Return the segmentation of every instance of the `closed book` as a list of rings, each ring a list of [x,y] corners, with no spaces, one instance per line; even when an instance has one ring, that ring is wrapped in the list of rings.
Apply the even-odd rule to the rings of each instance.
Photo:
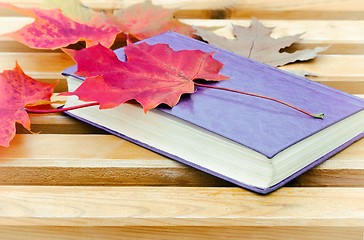
[[[312,81],[218,48],[200,41],[171,32],[167,32],[144,40],[149,44],[165,43],[175,50],[199,50],[214,53],[213,58],[225,64],[219,73],[228,76],[229,80],[214,83],[215,86],[260,94],[284,101],[313,113],[325,113],[324,119],[316,119],[276,102],[226,91],[197,87],[195,93],[183,95],[180,102],[172,108],[162,105],[146,113],[137,103],[127,103],[111,109],[99,110],[97,106],[68,111],[67,114],[163,155],[216,176],[253,191],[264,194],[271,192],[313,167],[326,160],[352,143],[364,137],[364,103],[363,99],[317,83]],[[82,82],[83,78],[74,74],[77,66],[72,66],[62,73],[68,77],[69,91],[74,91]],[[67,97],[66,107],[81,103],[76,96]],[[122,47],[114,52],[122,62],[126,59]]]

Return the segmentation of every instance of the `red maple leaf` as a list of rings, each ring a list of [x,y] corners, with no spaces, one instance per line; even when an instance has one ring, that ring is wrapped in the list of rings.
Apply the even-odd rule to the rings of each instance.
[[[13,70],[6,70],[0,73],[0,146],[8,147],[11,140],[15,135],[16,130],[15,123],[17,122],[23,125],[26,129],[30,130],[30,119],[24,107],[46,104],[50,104],[50,98],[53,92],[54,84],[50,84],[39,82],[28,76],[24,73],[17,63],[16,66]]]
[[[195,31],[191,26],[183,23],[174,17],[174,13],[175,9],[167,9],[160,6],[154,5],[149,1],[145,1],[145,2],[133,5],[115,14],[117,22],[123,32],[131,34],[140,40],[168,31],[173,31],[191,37],[197,37],[194,33]]]
[[[65,95],[77,95],[82,101],[98,101],[100,104],[100,109],[115,107],[129,100],[134,99],[140,103],[146,111],[164,103],[172,107],[177,104],[182,94],[195,92],[193,79],[204,79],[212,81],[220,81],[228,78],[218,73],[223,65],[223,64],[213,58],[211,53],[207,53],[197,50],[187,50],[175,51],[166,44],[149,45],[146,43],[128,45],[124,49],[127,61],[123,62],[118,59],[114,52],[100,45],[98,45],[78,51],[72,50],[65,51],[72,56],[77,63],[78,69],[76,74],[86,77],[86,80],[73,92],[62,94]]]
[[[102,18],[99,14],[92,17],[88,24],[79,23],[63,15],[59,9],[42,10],[37,8],[27,9],[20,8],[10,4],[2,3],[0,7],[5,7],[20,12],[20,13],[34,18],[35,21],[14,32],[5,34],[6,35],[32,48],[43,49],[55,49],[67,46],[82,40],[85,40],[87,46],[95,45],[99,42],[106,46],[112,46],[116,36],[121,30],[109,20]]]

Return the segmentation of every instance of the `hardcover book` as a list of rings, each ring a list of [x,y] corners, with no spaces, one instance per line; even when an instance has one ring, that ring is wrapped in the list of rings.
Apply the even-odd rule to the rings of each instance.
[[[324,119],[315,119],[278,103],[245,95],[205,88],[198,88],[194,94],[184,95],[179,103],[173,108],[162,106],[145,113],[138,104],[130,103],[123,104],[113,109],[99,110],[97,106],[68,111],[67,114],[156,152],[256,192],[266,194],[282,186],[294,178],[321,163],[364,136],[364,103],[362,99],[272,67],[218,48],[200,41],[171,32],[168,32],[143,40],[150,44],[165,43],[175,50],[199,50],[207,52],[215,52],[213,57],[224,64],[220,73],[231,78],[226,81],[220,81],[214,85],[254,93],[276,98],[314,113],[325,113]],[[83,78],[74,74],[76,65],[62,72],[68,77],[69,91],[74,91],[82,82]],[[65,107],[80,104],[76,96],[68,97]],[[122,47],[115,52],[121,61],[126,61]]]

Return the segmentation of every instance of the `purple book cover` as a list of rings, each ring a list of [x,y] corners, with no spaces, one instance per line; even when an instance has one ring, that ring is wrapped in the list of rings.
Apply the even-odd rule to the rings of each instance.
[[[163,111],[223,136],[254,150],[270,158],[294,144],[349,116],[364,109],[364,101],[359,98],[283,71],[275,68],[215,47],[210,45],[172,32],[168,32],[145,40],[148,44],[167,43],[175,50],[193,50],[197,49],[208,52],[215,52],[213,57],[225,65],[219,73],[230,77],[230,80],[214,83],[218,86],[269,96],[284,101],[313,113],[325,113],[324,120],[311,118],[299,112],[275,102],[244,95],[210,89],[197,88],[197,93],[183,96],[180,102],[173,108],[160,107],[159,110]],[[233,180],[190,163],[185,159],[180,159],[168,153],[161,152],[157,149],[151,149],[174,159],[215,175],[259,193],[268,193],[282,186],[292,179],[327,159],[353,142],[362,138],[364,134],[362,133],[340,147],[328,153],[276,185],[266,189],[255,188]],[[65,70],[62,74],[74,76],[75,66]],[[122,48],[115,51],[120,60],[125,60]],[[142,143],[136,142],[145,147],[152,148]],[[122,137],[135,142],[127,136]]]

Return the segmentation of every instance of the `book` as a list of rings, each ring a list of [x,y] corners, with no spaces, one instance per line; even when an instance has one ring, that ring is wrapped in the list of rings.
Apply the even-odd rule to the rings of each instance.
[[[183,95],[180,102],[173,108],[162,106],[145,113],[137,103],[127,103],[111,109],[99,110],[97,106],[68,111],[69,115],[105,130],[115,135],[173,159],[226,180],[257,193],[266,194],[281,187],[291,180],[324,161],[364,136],[364,100],[357,97],[258,62],[215,47],[206,43],[171,32],[168,32],[143,40],[150,44],[165,43],[175,50],[199,50],[207,52],[215,52],[213,57],[225,65],[220,72],[231,79],[216,83],[217,86],[256,93],[276,98],[315,113],[325,113],[325,119],[315,119],[278,103],[240,94],[197,87],[197,91],[193,94]],[[76,65],[64,70],[63,75],[67,76],[69,91],[74,91],[82,82],[82,77],[75,75]],[[79,104],[80,100],[74,96],[68,97],[65,107]],[[122,48],[114,50],[120,60],[125,61],[125,56]]]

